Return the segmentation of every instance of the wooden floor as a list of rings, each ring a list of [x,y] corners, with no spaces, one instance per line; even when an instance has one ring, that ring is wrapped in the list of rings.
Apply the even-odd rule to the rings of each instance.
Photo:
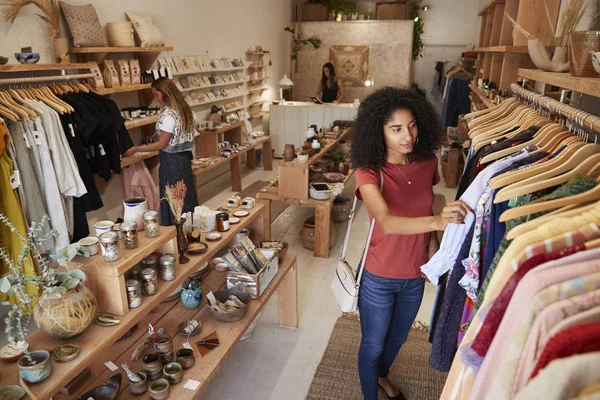
[[[275,222],[272,228],[272,237],[288,241],[291,251],[298,255],[299,329],[280,328],[278,324],[276,298],[271,299],[250,338],[238,344],[211,384],[202,394],[202,400],[231,400],[243,398],[247,400],[285,399],[295,400],[305,399],[313,375],[325,349],[334,325],[341,313],[330,291],[329,287],[346,224],[336,224],[337,241],[329,260],[313,258],[313,252],[302,247],[299,236],[304,221],[315,211],[311,208],[289,206]],[[365,209],[361,208],[357,215],[349,248],[348,260],[358,260],[365,239],[369,224]],[[425,295],[417,320],[428,324],[435,296],[435,286],[427,283]],[[243,177],[243,186],[247,187],[258,180],[269,181],[277,176],[277,171],[265,171],[258,169]],[[234,194],[230,188],[205,203],[207,207],[217,207]],[[441,182],[435,189],[435,193],[443,193],[447,200],[452,200],[455,192],[444,188]],[[347,197],[352,197],[354,178],[348,183]],[[3,305],[0,309],[0,317],[3,321],[9,307]]]

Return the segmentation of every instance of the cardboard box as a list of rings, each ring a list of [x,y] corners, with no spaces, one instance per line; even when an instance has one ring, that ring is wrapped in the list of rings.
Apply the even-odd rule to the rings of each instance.
[[[261,269],[256,275],[252,274],[229,271],[227,273],[227,288],[231,289],[239,283],[243,283],[247,288],[249,293],[253,299],[259,298],[264,292],[275,276],[278,272],[278,262],[277,251],[273,250],[267,250],[259,249],[261,252],[268,260],[266,266]]]

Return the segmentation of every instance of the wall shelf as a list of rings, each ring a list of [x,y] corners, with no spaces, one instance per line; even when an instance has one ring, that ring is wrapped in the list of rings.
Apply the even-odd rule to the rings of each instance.
[[[75,54],[88,54],[111,53],[155,53],[168,52],[173,50],[173,47],[75,47],[70,49],[70,53]]]
[[[248,81],[244,80],[239,80],[241,81],[230,82],[212,85],[203,86],[180,89],[180,92],[188,92],[203,89],[208,89],[225,86],[233,85],[238,84],[242,84]]]
[[[261,92],[269,90],[269,88],[267,87],[259,87],[261,88],[257,88],[249,89],[249,93],[261,93]]]
[[[124,168],[145,160],[158,156],[159,152],[157,151],[152,151],[154,152],[141,153],[131,156],[127,157],[123,157],[121,160],[121,168]]]
[[[248,105],[248,107],[254,107],[261,106],[269,101],[264,100],[262,101],[254,102]]]
[[[237,107],[233,109],[227,110],[224,109],[225,114],[226,113],[230,113],[246,109],[247,107],[246,105],[242,105],[244,106]]]
[[[269,53],[261,52],[249,52],[249,51],[245,53],[248,55],[252,55],[263,56]]]
[[[250,78],[248,82],[253,85],[256,85],[262,83],[262,82],[267,80],[271,78],[269,77],[263,77],[265,78],[254,79]]]
[[[153,84],[137,84],[135,85],[130,85],[111,88],[100,88],[96,89],[96,92],[101,95],[109,95],[117,93],[123,93],[137,91],[150,89]]]
[[[477,48],[473,51],[481,53],[522,53],[527,54],[528,50],[527,46],[493,46],[491,47],[485,47]]]
[[[262,112],[254,114],[250,114],[250,118],[253,119],[255,119],[263,117],[269,114],[269,112],[265,112],[267,111],[263,112]]]
[[[580,93],[596,97],[598,97],[600,93],[600,78],[583,78],[570,76],[570,73],[564,73],[546,72],[541,70],[529,69],[518,69],[518,76],[531,80],[545,83],[565,89],[569,89]]]
[[[471,83],[470,87],[473,94],[477,96],[484,105],[488,108],[493,107],[494,105],[488,98],[483,95],[482,91],[478,87]]]
[[[72,63],[70,64],[16,64],[0,65],[0,73],[5,72],[34,72],[49,71],[72,70],[89,70],[89,65],[86,63]]]
[[[125,121],[125,126],[128,130],[152,124],[154,124],[159,121],[160,117],[159,115],[149,116],[151,117],[142,118],[138,118],[130,120]]]
[[[188,103],[190,107],[197,107],[206,105],[213,104],[220,102],[245,96],[247,94],[243,93],[245,94],[234,95],[236,96],[231,96],[203,102],[199,103],[192,104]]]
[[[234,67],[232,68],[211,69],[205,70],[191,71],[183,73],[173,73],[173,76],[184,76],[188,75],[205,74],[209,73],[226,72],[231,72],[244,70],[247,67]]]
[[[480,16],[481,16],[489,10],[489,9],[497,4],[504,4],[505,2],[505,0],[491,0],[483,6],[480,10],[478,14]]]

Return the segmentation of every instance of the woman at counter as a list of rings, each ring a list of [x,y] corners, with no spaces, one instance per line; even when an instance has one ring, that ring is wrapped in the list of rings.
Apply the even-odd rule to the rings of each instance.
[[[344,89],[342,81],[338,79],[335,73],[335,66],[329,62],[322,67],[322,78],[320,82],[317,97],[324,103],[331,103],[336,104],[340,103],[344,95]]]

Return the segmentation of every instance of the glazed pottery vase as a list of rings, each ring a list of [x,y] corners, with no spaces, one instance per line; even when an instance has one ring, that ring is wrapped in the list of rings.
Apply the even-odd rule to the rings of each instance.
[[[25,381],[29,383],[38,383],[43,381],[50,376],[53,370],[52,360],[48,351],[42,350],[34,351],[30,353],[29,357],[26,355],[19,359],[18,363],[19,375]]]
[[[34,312],[34,319],[38,327],[44,332],[57,339],[69,339],[77,336],[86,331],[93,322],[96,314],[97,302],[93,292],[84,286],[80,285],[68,291],[59,298],[49,298],[48,296],[42,295],[36,305]]]
[[[544,71],[553,72],[565,72],[569,71],[569,63],[567,55],[567,47],[556,47],[552,58],[551,60],[543,43],[536,39],[537,40],[528,40],[528,46],[529,54],[536,67]]]
[[[191,309],[199,308],[203,293],[201,282],[197,280],[192,279],[188,279],[182,284],[181,295],[181,299],[182,303],[186,308]]]
[[[129,198],[124,200],[124,214],[123,221],[133,221],[137,223],[138,227],[138,231],[142,231],[144,229],[143,218],[143,214],[148,211],[147,199],[143,197],[137,197],[133,198]]]
[[[597,77],[598,75],[593,66],[593,53],[600,51],[600,31],[589,31],[587,32],[573,32],[569,40],[569,53],[570,71],[572,76],[581,77]]]
[[[292,144],[287,144],[285,145],[284,154],[284,160],[287,161],[293,161],[295,157],[296,154],[294,145]]]
[[[188,248],[188,244],[186,236],[184,232],[183,226],[186,220],[185,218],[181,218],[180,223],[175,223],[177,234],[177,241],[179,256],[179,264],[187,264],[191,260],[185,256],[185,252],[187,252]]]

